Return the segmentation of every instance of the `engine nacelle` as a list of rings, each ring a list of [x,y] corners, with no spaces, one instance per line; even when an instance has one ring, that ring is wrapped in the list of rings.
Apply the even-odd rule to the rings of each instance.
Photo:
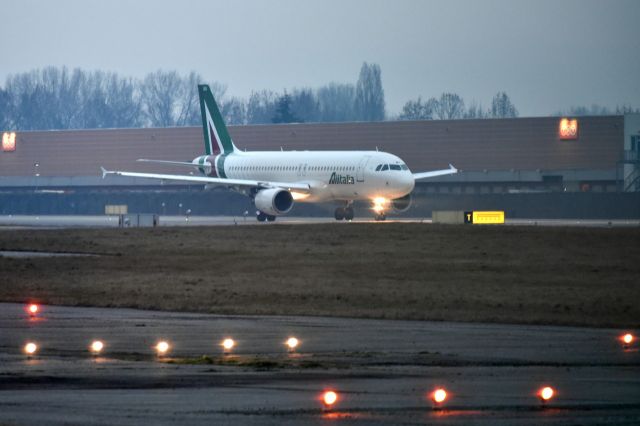
[[[215,157],[206,155],[195,158],[191,163],[197,166],[200,173],[206,176],[218,177],[218,175],[214,165],[215,163]]]
[[[396,212],[402,213],[408,211],[412,204],[412,196],[410,192],[409,194],[408,194],[401,198],[395,199],[391,201],[393,210]]]
[[[260,190],[256,195],[254,201],[256,208],[265,213],[271,215],[282,215],[288,213],[292,208],[294,203],[293,198],[290,192],[284,189],[276,188]]]

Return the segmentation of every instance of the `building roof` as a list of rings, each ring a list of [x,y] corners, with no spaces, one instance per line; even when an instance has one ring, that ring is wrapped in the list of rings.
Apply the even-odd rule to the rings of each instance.
[[[579,117],[579,135],[577,140],[560,140],[558,135],[560,119],[556,117],[540,118],[417,121],[404,121],[369,123],[330,123],[230,126],[229,131],[236,145],[241,149],[254,150],[337,150],[381,150],[394,153],[404,160],[413,171],[419,171],[444,168],[450,163],[466,171],[530,170],[573,170],[578,169],[613,170],[622,156],[624,116]],[[155,164],[134,163],[137,158],[145,158],[188,161],[203,153],[202,127],[123,129],[17,132],[15,152],[0,152],[0,176],[33,176],[36,172],[43,176],[99,176],[101,166],[111,169],[184,173],[184,168],[166,167]]]

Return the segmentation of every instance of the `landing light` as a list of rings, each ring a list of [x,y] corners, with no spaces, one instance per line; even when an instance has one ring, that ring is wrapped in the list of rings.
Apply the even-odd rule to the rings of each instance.
[[[373,199],[373,210],[377,213],[384,211],[388,203],[388,199],[387,201],[384,197],[377,197]]]
[[[634,337],[632,334],[628,333],[624,335],[621,338],[622,341],[624,346],[627,347],[633,342],[634,338]]]
[[[30,342],[25,345],[24,350],[27,355],[34,355],[38,348],[36,344],[32,342]]]
[[[294,201],[296,200],[300,200],[308,198],[310,194],[296,192],[290,191],[291,194]]]
[[[30,304],[27,309],[30,315],[33,316],[37,314],[39,310],[39,306],[36,304]]]

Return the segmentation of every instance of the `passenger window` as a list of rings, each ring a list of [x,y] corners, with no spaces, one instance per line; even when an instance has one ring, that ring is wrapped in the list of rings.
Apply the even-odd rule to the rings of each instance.
[[[381,169],[381,171],[385,171],[389,169],[388,165],[386,164],[384,164]]]

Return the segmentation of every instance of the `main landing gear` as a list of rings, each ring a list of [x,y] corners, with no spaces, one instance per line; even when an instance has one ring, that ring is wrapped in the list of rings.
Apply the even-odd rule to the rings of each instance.
[[[256,217],[259,222],[264,222],[266,221],[271,222],[275,221],[276,217],[277,216],[271,215],[269,215],[261,211],[257,211]]]
[[[346,220],[350,221],[353,220],[354,216],[354,210],[352,206],[348,206],[344,207],[340,207],[336,208],[334,215],[335,219],[338,220]]]
[[[386,220],[386,214],[383,212],[379,212],[381,213],[376,213],[375,217],[374,215],[374,220],[377,221],[382,221]]]

